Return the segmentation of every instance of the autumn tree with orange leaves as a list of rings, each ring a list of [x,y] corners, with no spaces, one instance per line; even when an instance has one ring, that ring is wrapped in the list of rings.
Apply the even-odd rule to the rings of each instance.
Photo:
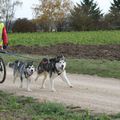
[[[39,0],[39,3],[33,7],[33,8],[35,19],[36,22],[41,24],[45,26],[44,27],[48,28],[48,31],[52,31],[54,29],[55,31],[57,24],[61,24],[64,20],[64,19],[70,12],[71,5],[72,5],[70,0]]]

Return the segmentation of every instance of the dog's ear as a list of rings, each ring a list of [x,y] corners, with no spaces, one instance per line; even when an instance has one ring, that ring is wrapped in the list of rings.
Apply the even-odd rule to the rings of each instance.
[[[61,60],[65,60],[65,59],[64,55],[60,55],[56,57],[57,61]]]
[[[32,66],[34,62],[32,60],[31,62]]]
[[[59,56],[58,56],[55,58],[55,62],[59,62],[60,60]]]
[[[64,56],[65,55],[62,55],[62,59],[65,60],[66,60]]]

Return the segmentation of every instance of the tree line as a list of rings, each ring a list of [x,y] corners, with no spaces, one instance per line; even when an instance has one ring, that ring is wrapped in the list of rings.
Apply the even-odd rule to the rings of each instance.
[[[6,26],[7,31],[9,31],[9,28],[10,30],[12,26],[12,22],[14,18],[15,12],[17,7],[23,5],[21,4],[23,3],[18,0],[13,0],[15,1],[11,0],[0,0],[0,21],[4,21]]]
[[[27,20],[26,18],[22,19],[17,19],[12,26],[13,33],[14,32],[26,32],[45,31],[82,31],[101,30],[107,30],[120,29],[120,0],[113,0],[109,9],[109,12],[105,14],[100,9],[96,1],[94,0],[81,0],[80,3],[76,3],[75,5],[70,1],[72,0],[39,0],[39,3],[37,4],[32,7],[33,11],[34,18],[31,20]],[[15,5],[19,5],[22,3],[18,2],[19,3]],[[7,0],[9,1],[11,0]]]

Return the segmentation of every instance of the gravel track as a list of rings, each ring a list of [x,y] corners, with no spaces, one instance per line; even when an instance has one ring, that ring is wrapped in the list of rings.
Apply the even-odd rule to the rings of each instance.
[[[46,81],[46,88],[44,89],[40,89],[41,85],[41,78],[36,82],[35,83],[34,79],[36,75],[33,76],[33,79],[31,85],[32,92],[27,92],[26,89],[26,79],[24,82],[24,86],[23,88],[19,88],[20,82],[20,80],[17,80],[15,84],[13,84],[13,80],[12,71],[10,68],[7,68],[7,77],[6,81],[2,84],[0,86],[0,90],[6,91],[10,93],[14,93],[15,95],[19,95],[30,96],[36,98],[40,101],[46,101],[46,100],[65,103],[65,104],[69,105],[78,106],[82,108],[80,109],[88,109],[94,112],[95,113],[100,113],[115,114],[120,112],[120,80],[111,78],[103,78],[95,76],[84,75],[72,74],[68,74],[68,77],[73,85],[73,88],[69,88],[58,76],[55,81],[55,87],[57,91],[55,92],[50,92],[49,85],[49,80]]]

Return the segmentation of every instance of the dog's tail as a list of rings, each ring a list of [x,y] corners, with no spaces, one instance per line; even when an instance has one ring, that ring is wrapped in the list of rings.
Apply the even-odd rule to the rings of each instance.
[[[18,65],[19,61],[20,60],[15,60],[14,62],[10,62],[6,65],[8,65],[8,67],[12,68],[16,65]]]
[[[9,62],[7,65],[8,67],[13,68],[14,67],[14,63]]]

